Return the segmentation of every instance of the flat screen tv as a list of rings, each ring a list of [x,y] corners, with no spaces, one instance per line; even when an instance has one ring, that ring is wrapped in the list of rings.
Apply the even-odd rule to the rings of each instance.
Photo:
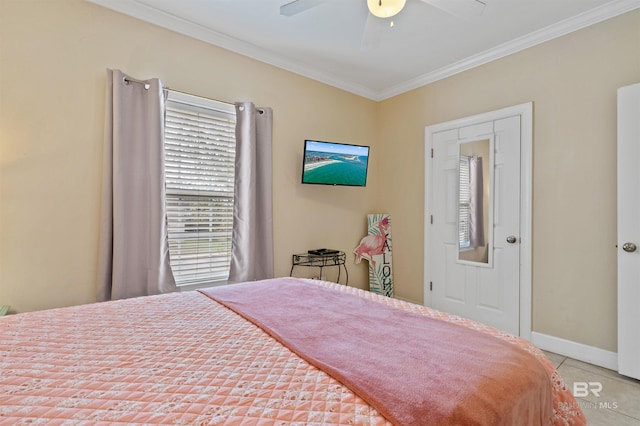
[[[302,178],[302,184],[340,185],[347,186],[366,186],[369,152],[369,147],[365,146],[310,140],[305,140],[304,147]]]

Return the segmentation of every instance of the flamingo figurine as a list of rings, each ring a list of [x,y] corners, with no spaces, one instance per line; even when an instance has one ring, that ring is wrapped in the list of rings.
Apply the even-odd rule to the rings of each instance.
[[[359,244],[353,252],[356,256],[355,261],[356,264],[360,263],[363,258],[369,261],[375,269],[376,264],[373,258],[374,256],[383,254],[387,240],[387,231],[389,227],[389,218],[385,217],[378,223],[379,235],[368,235],[362,238]]]

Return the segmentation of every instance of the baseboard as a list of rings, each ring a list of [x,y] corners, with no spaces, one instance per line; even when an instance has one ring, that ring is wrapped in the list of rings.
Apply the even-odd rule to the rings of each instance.
[[[398,296],[394,294],[392,297],[399,300],[406,302],[421,305],[425,305],[421,302],[414,300],[403,297]]]
[[[564,339],[536,332],[531,332],[531,342],[536,346],[541,349],[563,355],[581,361],[616,371],[618,370],[618,356],[616,352],[609,351],[595,347]]]

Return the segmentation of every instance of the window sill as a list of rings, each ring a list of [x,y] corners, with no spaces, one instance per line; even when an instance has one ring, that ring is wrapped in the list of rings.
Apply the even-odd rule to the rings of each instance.
[[[202,288],[216,287],[218,286],[229,285],[228,280],[221,280],[217,281],[213,281],[190,284],[180,285],[177,286],[179,291],[182,292],[194,290]]]

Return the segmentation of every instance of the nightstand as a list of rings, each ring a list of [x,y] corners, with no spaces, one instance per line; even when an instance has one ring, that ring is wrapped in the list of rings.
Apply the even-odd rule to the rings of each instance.
[[[338,268],[338,274],[337,281],[339,284],[341,268],[344,268],[346,278],[345,285],[348,285],[348,273],[345,262],[346,260],[346,253],[339,251],[326,254],[314,254],[308,253],[294,254],[292,257],[292,265],[290,273],[292,277],[295,266],[310,267],[318,267],[320,271],[320,277],[322,277],[322,269],[325,267],[332,267],[334,266]]]

